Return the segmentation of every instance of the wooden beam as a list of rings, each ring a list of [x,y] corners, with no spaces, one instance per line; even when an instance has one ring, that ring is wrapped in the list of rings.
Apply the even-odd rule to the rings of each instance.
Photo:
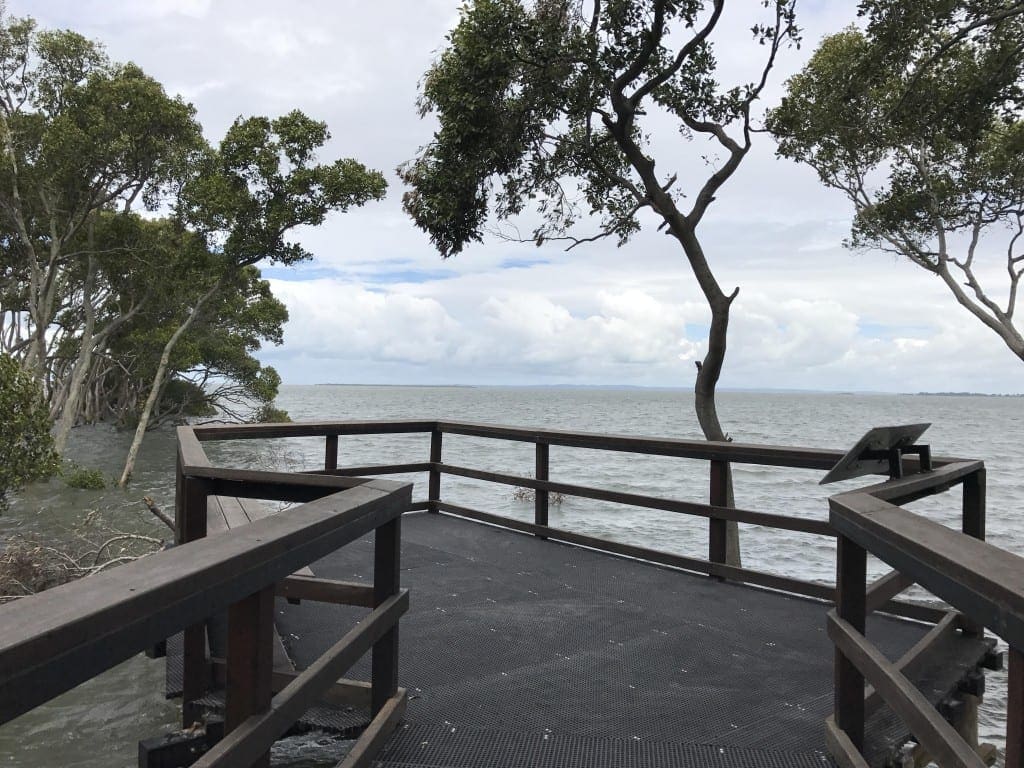
[[[893,711],[903,720],[919,742],[936,761],[945,768],[986,768],[984,761],[960,736],[956,731],[933,707],[924,695],[848,622],[829,611],[827,632],[844,656],[850,660],[879,693]]]
[[[263,714],[269,709],[272,695],[271,684],[273,669],[272,645],[274,628],[274,587],[268,586],[232,605],[228,612],[228,628],[225,703],[225,732],[230,733],[250,716]],[[270,768],[269,749],[254,760],[246,763],[254,768]]]
[[[401,515],[409,504],[412,485],[376,481],[291,510],[287,515],[274,515],[237,530],[233,535],[206,538],[180,546],[0,607],[0,722],[5,722],[109,668],[187,626],[201,626],[203,620],[269,584],[280,581],[306,563],[312,562]]]
[[[866,610],[869,615],[887,604],[890,600],[914,584],[913,580],[898,571],[891,571],[871,584],[866,590]]]
[[[539,480],[535,478],[497,473],[442,463],[441,469],[443,473],[491,482],[524,487],[645,508],[760,525],[775,528],[828,536],[836,536],[828,522],[698,503],[601,489],[572,484]]]
[[[863,750],[865,733],[865,680],[862,672],[843,647],[837,644],[834,659],[834,713],[836,725],[846,734],[854,747],[859,751]],[[840,537],[837,546],[837,564],[836,615],[856,632],[864,634],[866,620],[866,551],[857,543],[845,537]]]
[[[430,451],[429,456],[430,465],[428,483],[428,511],[437,513],[436,504],[441,500],[441,476],[440,465],[442,461],[442,449],[443,435],[440,430],[434,429],[431,433]]]
[[[276,593],[280,597],[296,600],[305,600],[344,605],[371,607],[375,606],[373,586],[367,584],[334,580],[317,577],[293,575],[278,583]]]
[[[1024,558],[863,493],[852,492],[830,497],[830,520],[834,527],[941,599],[958,609],[979,625],[990,627],[1013,646],[1024,647]]]
[[[250,717],[194,763],[194,768],[231,768],[246,765],[259,757],[278,738],[382,636],[397,623],[400,617],[408,609],[408,591],[404,590],[373,611],[356,627],[350,631],[304,671],[299,674],[292,683],[274,698],[270,710],[262,715]]]
[[[356,741],[344,759],[338,764],[337,768],[370,768],[375,758],[396,728],[405,713],[407,701],[406,690],[400,688],[382,707],[366,729]]]
[[[869,763],[865,760],[860,751],[852,742],[847,734],[837,726],[834,716],[829,716],[826,720],[826,749],[841,768],[870,768]]]
[[[317,703],[338,708],[351,707],[369,709],[371,697],[371,686],[369,682],[340,678],[324,691]],[[271,689],[273,694],[280,693],[299,676],[299,672],[274,669],[271,678]],[[222,658],[211,658],[210,662],[212,670],[212,679],[215,685],[224,686],[226,682],[226,660]]]

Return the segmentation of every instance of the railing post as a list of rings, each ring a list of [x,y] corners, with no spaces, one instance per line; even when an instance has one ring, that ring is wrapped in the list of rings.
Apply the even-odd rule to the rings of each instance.
[[[965,477],[963,483],[963,502],[962,529],[963,533],[978,539],[984,540],[986,533],[986,470],[981,468]]]
[[[430,456],[429,461],[435,465],[430,469],[428,477],[428,512],[438,513],[438,503],[440,499],[441,473],[440,468],[436,465],[442,462],[442,439],[443,433],[438,429],[431,431]]]
[[[271,585],[243,599],[229,608],[226,671],[225,733],[229,733],[251,716],[269,711],[272,696],[274,601],[275,586]],[[270,768],[270,755],[268,751],[252,764],[252,768]]]
[[[1024,652],[1011,645],[1008,651],[1008,668],[1007,691],[1005,768],[1024,768]]]
[[[836,610],[839,618],[847,622],[857,631],[864,635],[866,622],[866,550],[846,537],[839,535],[837,545]],[[836,725],[844,731],[858,750],[863,751],[865,715],[865,683],[863,675],[837,648],[835,654],[834,708]]]
[[[400,590],[400,562],[401,516],[377,528],[375,532],[374,557],[374,607],[378,606]],[[373,645],[371,667],[371,716],[375,716],[392,696],[397,692],[398,672],[399,633],[397,623]]]
[[[185,628],[183,632],[182,681],[182,723],[186,728],[200,721],[202,715],[194,702],[205,694],[209,686],[206,652],[206,623],[202,622]],[[176,525],[181,545],[206,537],[207,532],[207,520],[208,486],[205,480],[182,476],[179,456],[176,502]]]
[[[728,507],[728,488],[729,478],[728,465],[725,461],[711,460],[710,465],[710,505],[721,507]],[[727,520],[710,517],[709,524],[709,554],[708,558],[710,562],[725,564],[727,560]]]
[[[325,470],[329,472],[337,469],[338,465],[338,435],[327,435],[325,443]]]
[[[536,442],[535,476],[538,481],[549,481],[549,451],[550,447],[548,443]],[[535,495],[535,524],[541,526],[549,526],[549,491],[536,488]],[[537,534],[539,538],[547,539],[543,534]]]
[[[962,533],[984,541],[986,534],[986,470],[982,468],[965,477],[963,482],[962,499]],[[979,623],[965,619],[964,629],[965,633],[980,636],[984,633],[984,627]]]

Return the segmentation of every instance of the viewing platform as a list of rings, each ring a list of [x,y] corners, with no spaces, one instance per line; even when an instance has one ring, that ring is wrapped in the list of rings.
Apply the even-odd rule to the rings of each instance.
[[[183,696],[183,735],[145,742],[139,765],[267,766],[269,745],[292,728],[325,727],[359,738],[341,765],[404,768],[617,768],[923,765],[929,755],[941,765],[983,767],[995,755],[977,742],[973,718],[984,687],[983,669],[1000,664],[985,626],[1011,646],[1006,766],[1021,767],[1024,738],[1024,560],[984,543],[985,477],[982,462],[931,456],[926,447],[903,443],[847,457],[840,451],[590,434],[420,420],[179,428],[177,548],[0,608],[0,718],[8,720],[126,657],[185,630],[168,655],[169,683]],[[548,504],[552,492],[707,518],[708,558],[696,558],[610,541],[549,525]],[[549,479],[550,451],[559,446],[704,460],[708,466],[708,503],[577,485]],[[741,463],[835,471],[853,461],[890,479],[830,497],[827,521],[726,506],[729,465]],[[726,564],[726,523],[731,520],[837,539],[837,585],[815,583]],[[201,444],[205,441],[310,437],[324,440],[324,466],[299,474],[212,466]],[[528,478],[444,462],[442,441],[461,435],[534,444],[535,472]],[[535,490],[533,523],[445,502],[441,480],[446,474]],[[423,432],[426,462],[339,468],[339,436]],[[962,529],[948,529],[899,505],[955,488]],[[898,600],[899,593],[916,583],[951,605],[950,610]],[[367,477],[414,472],[426,474],[427,498],[413,500],[410,485]],[[869,551],[895,570],[870,584],[865,575]],[[268,516],[247,498],[299,502],[299,506]]]

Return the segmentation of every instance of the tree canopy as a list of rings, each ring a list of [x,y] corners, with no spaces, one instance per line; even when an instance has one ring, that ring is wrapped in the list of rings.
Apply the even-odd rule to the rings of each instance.
[[[723,185],[731,178],[752,145],[754,110],[781,47],[797,37],[792,0],[765,0],[759,13],[743,17],[758,52],[746,83],[719,83],[715,46],[725,5],[724,0],[533,0],[476,0],[466,3],[442,53],[424,77],[419,104],[421,116],[434,115],[439,125],[433,139],[399,172],[408,186],[403,207],[445,258],[482,239],[490,217],[502,221],[529,211],[540,220],[529,239],[538,244],[558,239],[570,247],[609,237],[623,245],[641,228],[642,215],[653,215],[655,224],[676,240],[712,312],[706,356],[697,365],[695,404],[699,422],[708,439],[728,439],[718,419],[714,395],[725,357],[729,310],[738,290],[727,293],[720,287],[698,235],[698,226]],[[709,142],[719,154],[703,174],[684,174],[657,166],[656,147],[682,139]],[[692,153],[698,158],[709,153],[703,145]]]
[[[349,157],[321,163],[316,156],[330,138],[327,125],[295,110],[276,117],[238,117],[215,147],[205,140],[191,104],[170,95],[135,64],[112,62],[98,43],[69,30],[39,30],[32,18],[10,18],[0,12],[0,349],[36,380],[54,422],[54,448],[61,453],[73,425],[104,420],[137,427],[121,480],[126,483],[146,429],[165,420],[216,408],[221,415],[270,414],[281,378],[252,355],[262,342],[280,343],[287,313],[255,266],[262,262],[288,266],[312,257],[292,235],[297,227],[321,225],[328,214],[384,197],[384,176]]]
[[[770,114],[768,125],[777,138],[779,154],[814,167],[823,183],[846,194],[856,213],[848,245],[854,248],[881,249],[904,257],[941,279],[958,302],[1000,337],[1017,356],[1024,360],[1024,337],[1014,318],[1024,258],[1020,250],[1024,219],[1024,4],[1002,0],[896,2],[892,0],[861,2],[864,29],[852,27],[826,38],[801,73],[788,80],[784,102]]]

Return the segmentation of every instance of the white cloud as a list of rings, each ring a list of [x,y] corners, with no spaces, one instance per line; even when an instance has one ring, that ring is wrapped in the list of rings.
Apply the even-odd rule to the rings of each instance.
[[[328,123],[334,138],[322,157],[354,156],[385,173],[392,187],[386,201],[330,219],[323,227],[297,234],[317,258],[318,277],[334,269],[345,276],[273,283],[292,312],[284,346],[260,353],[277,366],[286,381],[406,381],[423,381],[516,383],[556,381],[690,385],[709,313],[677,243],[649,226],[622,249],[606,241],[565,252],[556,247],[535,248],[491,239],[444,263],[400,209],[402,190],[393,170],[429,138],[434,123],[418,119],[414,105],[418,81],[440,50],[457,15],[459,0],[390,3],[312,0],[287,5],[266,0],[156,0],[146,3],[85,0],[8,0],[11,15],[35,14],[44,27],[69,27],[104,41],[114,60],[134,60],[156,78],[195,103],[208,136],[215,141],[237,115],[278,114],[296,107]],[[813,171],[776,158],[769,137],[760,134],[738,173],[720,191],[700,230],[704,247],[724,291],[742,287],[733,311],[723,385],[889,390],[948,389],[1024,390],[1021,364],[985,329],[954,303],[938,280],[888,255],[847,253],[840,244],[849,227],[849,207],[840,194],[822,189]],[[853,3],[803,3],[804,47],[784,52],[763,103],[772,103],[826,32],[838,30],[856,18]],[[649,123],[657,148],[657,168],[665,177],[678,172],[678,190],[705,177],[708,143],[685,141],[670,123]],[[729,10],[730,35],[717,51],[724,82],[750,79],[750,25],[742,3]],[[516,269],[501,268],[509,260],[536,262]]]

